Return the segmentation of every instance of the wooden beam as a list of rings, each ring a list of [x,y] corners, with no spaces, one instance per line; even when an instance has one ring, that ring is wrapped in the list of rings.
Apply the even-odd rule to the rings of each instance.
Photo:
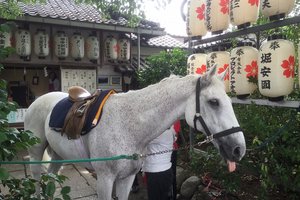
[[[225,33],[217,36],[211,37],[204,39],[196,41],[190,41],[192,42],[192,46],[197,46],[203,44],[214,42],[218,41],[232,38],[241,36],[242,35],[246,35],[252,33],[256,33],[267,30],[289,25],[296,24],[300,23],[300,16],[296,16],[294,17],[288,18],[271,22],[266,24],[253,26],[248,28],[239,30],[232,32]]]
[[[295,108],[300,108],[300,101],[280,101],[276,102],[270,101],[266,99],[246,99],[242,100],[235,97],[232,97],[231,99],[233,104],[250,104],[261,105],[274,107],[278,107]]]

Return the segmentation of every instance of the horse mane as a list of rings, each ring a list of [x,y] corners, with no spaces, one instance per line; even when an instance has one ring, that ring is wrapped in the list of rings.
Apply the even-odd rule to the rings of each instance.
[[[171,74],[169,77],[166,77],[164,78],[160,81],[156,83],[149,85],[146,87],[135,90],[129,90],[128,92],[124,93],[119,93],[115,95],[118,95],[125,96],[134,94],[139,93],[143,91],[147,91],[152,90],[153,87],[157,87],[158,85],[162,85],[170,83],[174,81],[178,82],[177,81],[182,78],[187,79],[194,80],[195,82],[195,89],[196,87],[196,80],[200,77],[199,75],[188,75],[183,77],[178,75]],[[201,79],[201,89],[203,89],[213,84],[219,85],[220,84],[221,84],[223,88],[223,84],[221,80],[215,80],[220,78],[214,77],[211,79],[208,80],[204,77],[206,76],[201,76],[202,78]],[[161,88],[160,86],[159,88]]]
[[[163,78],[160,82],[164,82],[164,81],[176,78],[180,78],[183,77],[178,75],[172,74],[169,75],[171,76]]]

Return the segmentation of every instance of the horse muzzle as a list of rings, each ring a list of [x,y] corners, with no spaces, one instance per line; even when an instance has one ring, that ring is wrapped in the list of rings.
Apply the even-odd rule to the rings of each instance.
[[[246,145],[244,144],[237,144],[235,143],[231,144],[227,142],[220,142],[220,140],[216,143],[218,143],[220,153],[223,158],[230,161],[237,162],[241,160],[244,156],[246,151]]]

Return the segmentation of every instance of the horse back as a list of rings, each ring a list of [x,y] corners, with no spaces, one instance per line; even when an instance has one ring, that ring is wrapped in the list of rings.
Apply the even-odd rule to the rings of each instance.
[[[59,92],[52,92],[41,96],[34,101],[29,107],[26,112],[24,122],[24,128],[25,130],[29,130],[35,133],[38,132],[43,131],[44,133],[45,121],[46,119],[49,114],[52,110],[56,103],[67,96],[68,95],[67,93]]]

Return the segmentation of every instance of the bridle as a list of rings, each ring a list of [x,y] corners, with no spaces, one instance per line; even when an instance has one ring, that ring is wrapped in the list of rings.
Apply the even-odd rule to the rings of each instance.
[[[243,130],[239,127],[233,127],[229,129],[213,134],[211,133],[204,120],[200,113],[200,97],[201,89],[200,85],[201,83],[200,81],[201,77],[199,77],[198,81],[197,79],[196,92],[196,112],[194,118],[194,126],[195,130],[200,132],[197,128],[197,119],[200,122],[205,132],[206,136],[206,140],[200,143],[207,143],[211,142],[215,139],[230,135],[230,134],[238,132]]]

